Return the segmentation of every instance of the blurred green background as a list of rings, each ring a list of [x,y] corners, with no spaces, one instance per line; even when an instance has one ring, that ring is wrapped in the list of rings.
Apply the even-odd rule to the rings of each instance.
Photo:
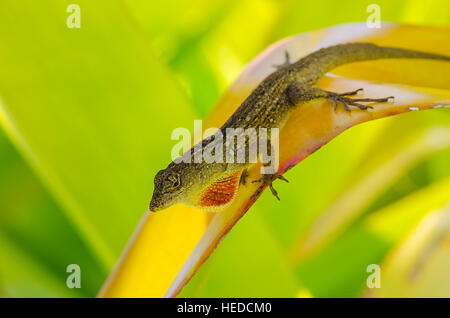
[[[190,127],[195,119],[204,117],[252,58],[270,44],[286,36],[341,23],[365,21],[368,15],[365,8],[374,1],[176,0],[71,1],[55,0],[25,1],[1,0],[0,8],[0,297],[91,297],[96,295],[146,208],[152,192],[154,173],[169,163],[171,146],[170,133],[175,127]],[[448,138],[442,147],[425,146],[424,142],[439,127],[450,127],[450,113],[445,109],[404,115],[369,123],[350,129],[288,173],[289,184],[277,184],[282,199],[280,203],[265,194],[235,227],[182,292],[180,296],[255,296],[361,296],[364,290],[367,264],[381,264],[387,255],[414,227],[426,213],[445,204],[449,198],[450,154]],[[304,260],[293,257],[298,240],[335,200],[351,201],[352,188],[368,189],[361,203],[349,207],[353,217],[336,231],[317,253]],[[447,0],[411,1],[377,1],[383,21],[444,26],[450,26],[450,5]],[[66,284],[66,265],[79,263],[82,273],[82,289],[67,289]],[[66,7],[74,2],[81,6],[81,29],[68,29]],[[372,184],[370,177],[377,172],[384,176]]]

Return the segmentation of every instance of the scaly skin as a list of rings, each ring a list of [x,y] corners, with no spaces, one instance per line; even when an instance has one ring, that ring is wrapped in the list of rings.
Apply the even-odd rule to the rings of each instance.
[[[291,111],[309,101],[321,98],[326,98],[332,101],[335,108],[340,104],[349,112],[351,106],[364,110],[371,107],[360,102],[387,102],[390,97],[373,99],[367,98],[348,98],[360,90],[341,94],[330,92],[314,87],[324,74],[336,67],[344,64],[361,61],[389,58],[418,58],[450,61],[450,57],[428,53],[389,47],[382,47],[367,43],[350,43],[333,46],[316,51],[292,64],[286,63],[282,65],[274,72],[264,79],[220,129],[224,137],[222,140],[211,138],[205,139],[191,149],[188,153],[192,159],[191,163],[170,163],[168,167],[157,174],[154,181],[155,187],[150,206],[150,211],[157,211],[168,207],[176,203],[183,203],[188,205],[205,209],[216,209],[226,206],[222,200],[218,200],[217,204],[209,202],[205,207],[204,199],[207,192],[215,189],[216,182],[228,177],[231,181],[225,180],[235,188],[230,190],[234,194],[241,183],[246,181],[246,170],[251,163],[247,157],[244,163],[225,163],[225,152],[223,163],[194,162],[195,153],[207,146],[222,146],[226,141],[226,128],[255,128],[258,137],[258,128],[282,128]],[[260,179],[254,181],[262,183],[256,195],[262,190],[265,185],[269,185],[274,195],[278,198],[276,191],[272,188],[272,181],[278,178],[286,180],[277,174],[265,175]],[[236,174],[242,175],[241,182],[234,182]],[[244,145],[248,150],[249,143],[247,138]]]

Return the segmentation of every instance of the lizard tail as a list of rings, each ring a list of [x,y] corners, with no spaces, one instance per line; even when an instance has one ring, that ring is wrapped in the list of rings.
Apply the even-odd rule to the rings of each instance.
[[[341,44],[321,49],[298,61],[296,64],[301,67],[312,68],[310,74],[317,74],[319,79],[327,72],[341,65],[342,65],[354,62],[380,59],[393,58],[431,59],[436,60],[450,61],[450,57],[442,55],[393,47],[388,47],[380,46],[370,43],[348,43],[346,44]]]

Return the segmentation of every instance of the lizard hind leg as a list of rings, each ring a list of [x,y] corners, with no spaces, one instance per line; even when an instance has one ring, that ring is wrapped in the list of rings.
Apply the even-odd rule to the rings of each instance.
[[[343,106],[345,110],[350,112],[351,110],[350,106],[357,107],[362,110],[366,110],[373,107],[369,105],[361,104],[361,102],[367,103],[388,102],[395,97],[391,96],[383,98],[349,98],[357,94],[364,89],[360,88],[353,91],[342,93],[337,93],[324,90],[316,87],[305,90],[298,83],[294,82],[287,87],[286,94],[287,101],[294,106],[301,102],[306,102],[320,98],[325,98],[332,102],[335,110],[339,104]]]
[[[252,196],[251,199],[255,198],[260,195],[265,187],[265,186],[269,186],[270,189],[273,195],[279,200],[281,200],[280,199],[276,190],[274,189],[272,184],[274,180],[279,179],[280,179],[286,182],[290,182],[280,174],[274,173],[276,174],[265,174],[260,178],[256,180],[252,181],[252,183],[261,183],[261,185],[260,186]]]

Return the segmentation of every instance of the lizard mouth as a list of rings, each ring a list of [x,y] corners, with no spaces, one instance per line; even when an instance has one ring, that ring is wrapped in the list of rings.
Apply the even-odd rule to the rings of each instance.
[[[162,210],[161,202],[157,199],[156,198],[154,194],[149,205],[149,211],[151,212],[155,212],[161,210]]]

